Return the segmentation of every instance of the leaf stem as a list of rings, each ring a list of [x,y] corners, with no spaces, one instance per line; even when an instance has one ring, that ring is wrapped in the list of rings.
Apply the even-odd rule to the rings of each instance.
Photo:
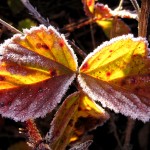
[[[117,8],[114,10],[120,11],[118,10],[122,10],[123,1],[125,0],[120,0],[119,4]]]
[[[96,46],[95,41],[93,30],[93,24],[91,22],[90,25],[91,36],[93,48],[94,50]]]
[[[128,119],[127,125],[125,133],[125,138],[123,148],[123,150],[129,150],[130,148],[130,142],[132,130],[134,126],[135,122],[135,121],[129,118]]]
[[[69,40],[68,41],[70,44],[71,45],[74,47],[76,52],[83,58],[85,58],[87,55],[84,51],[79,48],[73,41]]]
[[[116,124],[114,118],[115,116],[112,114],[111,113],[110,121],[112,129],[114,133],[114,136],[117,141],[119,149],[122,150],[122,145],[118,134]]]

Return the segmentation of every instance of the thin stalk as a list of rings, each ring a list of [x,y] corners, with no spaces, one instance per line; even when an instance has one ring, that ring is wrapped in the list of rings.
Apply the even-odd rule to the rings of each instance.
[[[22,32],[18,30],[6,22],[4,20],[0,19],[0,24],[1,24],[7,28],[9,30],[14,33],[21,33],[22,35]]]
[[[117,141],[119,149],[122,150],[122,145],[118,134],[117,129],[114,118],[115,116],[112,114],[110,118],[111,127],[112,127],[114,134],[114,136]]]
[[[91,36],[93,48],[94,50],[96,46],[95,41],[93,30],[93,24],[91,22],[90,25]]]
[[[119,4],[117,8],[114,10],[120,11],[118,10],[122,10],[123,1],[125,0],[120,0]]]
[[[135,121],[129,118],[128,117],[127,127],[125,133],[125,138],[123,148],[123,150],[129,150],[130,148],[130,141],[132,132],[135,122]]]
[[[76,52],[84,59],[87,55],[84,51],[79,48],[73,41],[69,40],[67,41],[74,47]]]
[[[138,3],[137,0],[130,0],[133,6],[137,13],[138,15],[140,12],[140,8]]]

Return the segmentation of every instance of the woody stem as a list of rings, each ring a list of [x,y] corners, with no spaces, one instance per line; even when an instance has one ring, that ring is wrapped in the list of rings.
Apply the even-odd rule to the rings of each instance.
[[[139,14],[138,30],[138,36],[147,37],[147,30],[149,17],[150,9],[150,0],[142,0],[140,13]]]

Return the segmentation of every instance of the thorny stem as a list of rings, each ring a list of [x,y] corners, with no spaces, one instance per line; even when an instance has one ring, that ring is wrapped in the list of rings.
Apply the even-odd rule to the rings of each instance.
[[[1,24],[6,27],[7,27],[7,29],[14,33],[21,33],[22,35],[22,32],[18,30],[9,24],[4,21],[5,20],[0,19],[0,24]]]
[[[141,10],[139,16],[138,31],[138,36],[147,37],[147,32],[148,22],[150,10],[150,0],[142,0],[141,6]]]
[[[49,21],[44,19],[38,11],[30,4],[29,0],[21,0],[21,1],[23,4],[29,11],[38,21],[46,26],[49,26]]]

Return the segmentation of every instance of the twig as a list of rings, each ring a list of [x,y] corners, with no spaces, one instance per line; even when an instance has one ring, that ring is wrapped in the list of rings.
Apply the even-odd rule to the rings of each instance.
[[[78,29],[86,25],[90,25],[89,24],[94,22],[98,19],[96,18],[85,18],[87,19],[82,19],[75,23],[72,23],[64,27],[65,28],[60,29],[60,31],[69,31],[70,32],[76,29]]]
[[[41,15],[36,9],[37,8],[35,8],[30,4],[29,0],[21,0],[21,1],[26,8],[28,9],[32,16],[33,14],[34,18],[35,18],[42,24],[43,24],[48,27],[50,25],[48,20],[45,20]]]
[[[123,148],[123,150],[129,150],[130,148],[130,142],[132,130],[134,126],[135,122],[135,121],[129,118],[128,117],[127,127],[125,133],[125,138]]]
[[[5,20],[0,19],[0,24],[1,24],[7,28],[9,30],[14,33],[21,33],[22,35],[22,32],[18,30],[9,24],[4,21]]]
[[[87,54],[82,50],[73,42],[70,40],[67,41],[75,48],[75,49],[78,54],[83,58],[85,58]]]
[[[111,123],[110,121],[114,134],[115,138],[116,139],[120,150],[122,150],[122,145],[119,138],[117,130],[116,125],[114,121],[114,117],[115,116],[111,115],[110,119]]]
[[[147,29],[149,16],[150,10],[150,0],[142,0],[141,6],[141,10],[139,16],[139,20],[138,29],[139,27],[138,31],[138,35],[144,37],[148,36],[147,35]]]
[[[93,24],[91,22],[90,25],[91,36],[93,48],[94,50],[96,46],[95,41],[93,30]]]
[[[125,0],[120,0],[118,7],[115,9],[117,11],[122,10],[123,1]]]
[[[138,15],[140,12],[140,8],[138,3],[137,0],[130,0],[133,6],[137,13]]]

